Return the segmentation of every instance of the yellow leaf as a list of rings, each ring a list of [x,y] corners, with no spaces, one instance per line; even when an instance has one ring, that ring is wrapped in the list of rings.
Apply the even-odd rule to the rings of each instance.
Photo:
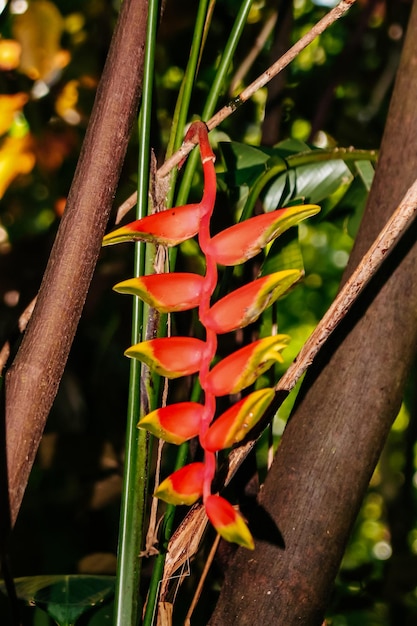
[[[6,134],[13,122],[16,113],[22,110],[28,99],[28,95],[22,92],[11,95],[0,95],[0,135]]]
[[[22,50],[21,60],[19,70],[34,80],[42,79],[47,82],[52,79],[55,72],[65,66],[69,60],[69,54],[62,50],[60,43],[64,27],[64,20],[56,5],[48,0],[39,0],[29,3],[27,10],[23,13],[14,17],[12,28],[15,39],[20,43]]]
[[[8,71],[16,69],[20,65],[21,49],[21,45],[17,41],[10,39],[0,39],[0,70],[4,71]]]
[[[2,197],[9,186],[18,175],[30,173],[35,164],[35,157],[32,148],[30,135],[22,137],[7,137],[4,141],[0,150],[0,198]]]

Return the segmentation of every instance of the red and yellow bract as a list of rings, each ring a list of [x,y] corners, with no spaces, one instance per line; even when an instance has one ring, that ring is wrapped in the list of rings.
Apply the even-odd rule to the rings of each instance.
[[[130,347],[124,354],[130,357],[141,360],[160,375],[172,378],[198,373],[204,402],[180,402],[154,410],[140,420],[138,426],[170,443],[180,444],[198,435],[204,456],[203,461],[187,465],[167,477],[156,489],[155,495],[171,504],[192,504],[202,497],[209,521],[222,537],[250,549],[254,548],[253,538],[243,518],[227,500],[211,493],[216,467],[216,452],[239,443],[263,416],[273,400],[275,393],[273,388],[259,389],[245,396],[215,420],[217,397],[240,392],[255,382],[259,376],[275,363],[284,361],[281,354],[290,338],[281,334],[263,338],[243,347],[212,366],[217,350],[217,335],[243,328],[253,322],[275,301],[300,279],[302,271],[289,269],[259,278],[227,295],[212,305],[211,300],[217,284],[217,264],[233,266],[244,262],[260,252],[266,245],[289,228],[320,211],[316,205],[299,205],[256,216],[233,226],[211,237],[210,222],[216,199],[216,185],[215,158],[208,139],[208,132],[204,123],[196,122],[190,126],[185,140],[198,139],[204,178],[204,189],[201,202],[170,209],[137,220],[106,235],[103,245],[139,240],[167,246],[174,246],[198,234],[198,241],[206,263],[205,275],[186,273],[159,274],[129,279],[116,284],[115,290],[138,296],[161,312],[169,313],[198,307],[198,317],[205,331],[205,340],[188,337],[170,337],[151,339]]]

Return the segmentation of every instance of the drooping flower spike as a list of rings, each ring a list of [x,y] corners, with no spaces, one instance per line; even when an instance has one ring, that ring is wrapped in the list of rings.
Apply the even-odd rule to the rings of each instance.
[[[203,166],[204,190],[201,202],[166,210],[135,221],[105,236],[103,246],[130,240],[141,240],[168,246],[174,246],[198,234],[198,241],[206,262],[205,275],[186,273],[161,274],[134,278],[120,282],[113,288],[118,292],[136,295],[161,312],[168,313],[197,308],[199,319],[205,331],[205,340],[188,337],[166,337],[144,341],[127,349],[125,355],[142,361],[159,374],[171,378],[198,373],[203,402],[180,402],[157,409],[142,418],[138,425],[161,439],[177,445],[198,436],[204,455],[203,461],[187,465],[167,477],[156,490],[155,495],[168,503],[190,505],[202,498],[209,521],[223,538],[250,549],[254,549],[254,542],[244,519],[228,501],[212,492],[211,486],[216,470],[216,453],[239,443],[262,418],[275,396],[272,388],[254,390],[215,419],[217,397],[240,392],[255,382],[260,375],[275,363],[284,361],[281,354],[290,339],[284,334],[260,339],[239,349],[213,366],[213,360],[216,355],[218,335],[242,328],[258,319],[262,312],[296,283],[303,274],[298,270],[284,270],[252,281],[212,304],[211,299],[217,284],[217,264],[234,266],[251,258],[287,229],[319,211],[317,205],[300,205],[257,216],[229,228],[211,238],[210,222],[216,199],[215,157],[209,142],[205,123],[197,122],[191,125],[185,140],[197,137]]]

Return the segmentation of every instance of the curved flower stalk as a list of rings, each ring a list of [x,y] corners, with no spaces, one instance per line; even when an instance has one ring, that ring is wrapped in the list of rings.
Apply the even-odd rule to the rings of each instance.
[[[240,442],[261,418],[273,400],[275,390],[268,388],[251,392],[216,419],[216,397],[240,392],[255,382],[258,377],[275,363],[283,361],[281,353],[289,341],[288,335],[278,335],[257,340],[211,366],[217,351],[217,335],[242,328],[253,322],[275,301],[301,278],[300,270],[280,271],[258,279],[234,291],[212,305],[211,300],[217,284],[217,264],[234,265],[242,263],[259,252],[270,242],[290,227],[319,211],[317,205],[303,205],[283,209],[251,218],[211,237],[210,224],[216,198],[215,157],[208,139],[208,130],[203,122],[195,122],[189,130],[185,139],[198,138],[204,178],[204,190],[201,202],[171,209],[138,220],[106,235],[103,244],[108,245],[128,240],[143,240],[172,247],[198,234],[199,245],[205,257],[206,267],[204,276],[190,273],[168,273],[129,279],[117,284],[114,290],[136,295],[161,312],[168,313],[198,307],[199,319],[205,331],[205,340],[188,337],[171,337],[151,339],[130,347],[125,353],[129,357],[141,360],[159,374],[172,378],[198,373],[204,402],[180,402],[153,411],[141,419],[138,425],[167,442],[180,444],[197,435],[204,453],[203,461],[189,464],[167,477],[157,488],[155,495],[171,504],[192,504],[202,497],[208,518],[219,534],[227,540],[254,549],[253,539],[240,513],[226,499],[212,493],[212,484],[216,469],[216,453]]]

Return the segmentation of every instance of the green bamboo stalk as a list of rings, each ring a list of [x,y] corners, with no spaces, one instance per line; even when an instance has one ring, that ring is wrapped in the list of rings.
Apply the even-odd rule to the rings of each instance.
[[[203,43],[203,38],[208,15],[208,5],[214,0],[200,0],[197,12],[189,58],[174,112],[170,140],[167,147],[166,157],[169,158],[181,145],[183,139],[185,126],[188,116],[190,102],[198,65],[201,54]],[[178,169],[174,168],[171,172],[170,188],[167,198],[168,207],[172,205],[175,191],[175,183],[178,173]]]
[[[116,579],[114,626],[134,626],[139,623],[140,611],[139,585],[141,570],[141,562],[140,553],[143,546],[145,509],[146,504],[149,439],[145,432],[137,429],[143,401],[140,395],[142,368],[138,360],[132,359],[130,371],[124,478],[120,519],[117,581]],[[159,7],[159,0],[149,0],[146,48],[145,54],[142,103],[139,119],[139,133],[138,192],[137,219],[147,214],[148,204],[150,149],[150,134],[152,106],[152,94],[156,31]],[[138,343],[146,331],[145,313],[143,304],[138,298],[134,298],[132,317],[132,343]],[[135,247],[134,271],[136,276],[143,275],[146,262],[146,251],[145,244],[139,242]]]
[[[243,0],[239,11],[235,21],[229,38],[226,44],[216,75],[204,106],[201,119],[206,122],[213,114],[216,106],[234,55],[245,25],[253,0]],[[196,149],[189,156],[184,174],[178,194],[176,205],[186,204],[192,180],[199,156]]]
[[[160,551],[155,560],[150,583],[148,594],[146,609],[143,622],[143,626],[152,626],[157,609],[156,605],[160,583],[162,579],[165,563],[167,550],[169,541],[172,535],[176,505],[167,505],[164,517],[159,543],[159,547]],[[188,453],[188,444],[182,444],[179,449],[174,470],[175,471],[185,465]]]

